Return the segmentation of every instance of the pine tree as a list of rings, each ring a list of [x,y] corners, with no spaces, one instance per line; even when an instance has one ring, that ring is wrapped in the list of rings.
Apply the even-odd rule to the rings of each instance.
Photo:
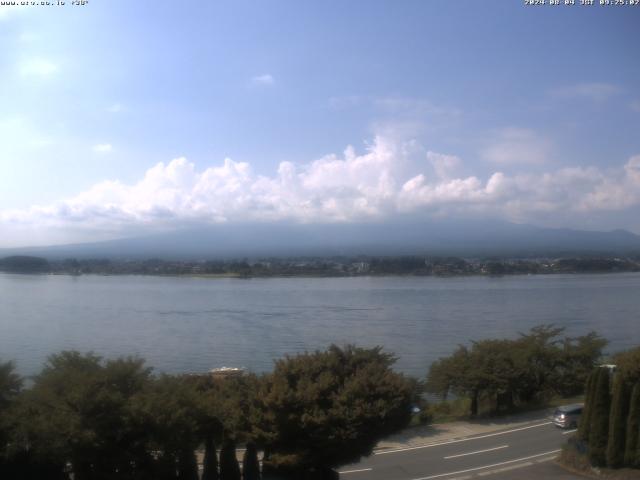
[[[606,462],[607,439],[609,423],[610,403],[610,374],[608,369],[604,368],[599,368],[596,380],[596,387],[592,402],[592,413],[590,414],[589,449],[589,459],[594,466],[604,466]]]
[[[234,442],[228,440],[223,443],[220,455],[220,480],[241,480],[241,475],[239,465],[236,456],[236,447]]]
[[[612,468],[620,468],[624,463],[626,424],[629,402],[629,392],[625,379],[620,375],[616,375],[614,382],[613,393],[609,423],[608,440],[606,455],[608,466]]]
[[[246,446],[245,453],[243,459],[243,480],[259,480],[260,476],[260,471],[258,458],[257,451],[255,444],[250,441]]]
[[[640,430],[640,383],[636,383],[632,390],[630,402],[629,414],[627,419],[626,440],[624,458],[624,465],[631,467],[636,467],[640,466],[640,458],[638,458],[638,453],[640,453],[640,444],[639,440]]]
[[[177,480],[199,480],[198,473],[198,469],[196,456],[194,451],[190,449],[183,449],[180,453],[178,459],[178,473]]]
[[[219,480],[217,455],[214,440],[212,436],[209,436],[205,442],[205,450],[203,464],[203,469],[202,480]]]
[[[154,478],[158,480],[168,480],[176,478],[176,460],[174,456],[170,454],[165,452],[159,456],[156,460],[154,468]]]
[[[592,411],[593,398],[594,394],[595,379],[597,375],[598,370],[594,369],[588,376],[585,389],[585,402],[582,417],[580,421],[578,433],[579,438],[586,442],[589,438],[590,422],[590,415]]]

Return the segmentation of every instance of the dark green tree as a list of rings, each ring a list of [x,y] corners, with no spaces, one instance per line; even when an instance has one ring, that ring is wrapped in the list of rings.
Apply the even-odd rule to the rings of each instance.
[[[573,338],[565,337],[558,343],[557,360],[555,368],[550,377],[550,386],[554,393],[565,397],[578,395],[585,392],[586,379],[593,370],[602,355],[602,351],[608,342],[593,331],[583,336]]]
[[[479,408],[479,401],[480,395],[484,386],[481,378],[477,375],[477,371],[474,367],[469,349],[465,346],[460,345],[451,356],[441,358],[432,364],[430,368],[425,386],[427,392],[437,395],[444,400],[452,393],[461,396],[466,396],[471,399],[470,412],[470,416],[477,416]]]
[[[631,384],[635,384],[636,382],[640,382],[640,346],[619,353],[614,356],[613,362],[616,366],[616,373],[621,375]]]
[[[234,442],[230,440],[225,440],[222,447],[220,455],[220,480],[241,480],[241,474],[236,454],[236,446]]]
[[[262,463],[286,475],[299,476],[306,471],[321,471],[358,460],[362,455],[369,455],[380,438],[406,426],[411,416],[411,402],[414,394],[412,384],[402,375],[394,372],[391,368],[395,358],[378,347],[371,349],[331,346],[327,351],[302,354],[277,361],[273,373],[263,379],[261,390],[257,398],[260,403],[261,415],[254,429],[254,436],[270,454]]]
[[[10,453],[9,445],[14,423],[11,412],[11,408],[18,397],[22,387],[22,379],[14,371],[15,367],[12,362],[0,363],[0,478],[8,476],[8,472],[10,461]]]
[[[616,375],[613,384],[613,395],[611,407],[609,423],[608,440],[606,455],[608,466],[612,468],[618,468],[622,466],[624,462],[626,426],[629,404],[629,399],[630,393],[625,380],[621,375]]]
[[[637,454],[640,453],[640,443],[639,439],[640,433],[640,382],[637,382],[633,387],[630,399],[629,414],[627,419],[626,432],[626,439],[624,457],[624,465],[631,467],[640,467],[640,456]]]
[[[76,480],[112,475],[117,471],[122,478],[132,474],[133,466],[140,461],[138,455],[144,456],[144,432],[136,432],[130,429],[129,400],[149,380],[149,371],[141,359],[119,359],[105,363],[96,355],[74,352],[63,352],[49,358],[40,374],[35,377],[33,387],[25,393],[18,418],[17,444],[22,443],[25,449],[38,458],[45,457],[51,461],[63,465],[71,463]]]
[[[608,438],[610,406],[611,402],[610,393],[610,371],[606,368],[599,368],[596,383],[596,387],[592,404],[591,423],[589,432],[589,459],[594,466],[606,466],[606,454]]]
[[[520,399],[525,403],[533,400],[537,397],[544,397],[552,392],[552,379],[558,368],[561,358],[561,351],[558,345],[561,341],[557,338],[565,329],[551,325],[541,325],[532,328],[527,334],[520,334],[520,338],[510,346],[513,350],[512,355],[517,359],[518,375],[517,393]]]
[[[202,480],[219,480],[218,465],[217,454],[213,435],[208,435],[205,440],[205,449],[203,463],[203,469]]]
[[[197,460],[194,449],[189,448],[181,450],[178,456],[178,471],[177,480],[199,480]]]
[[[133,398],[131,410],[136,429],[147,432],[146,451],[160,452],[156,463],[161,472],[158,476],[175,478],[176,473],[184,478],[191,478],[193,453],[201,442],[199,422],[203,416],[198,399],[198,392],[194,384],[189,377],[179,376],[162,375],[149,384],[145,389]]]
[[[560,337],[564,329],[550,325],[539,325],[514,340],[484,340],[471,343],[471,347],[459,346],[451,356],[440,359],[432,364],[426,381],[426,390],[445,398],[450,393],[471,398],[471,416],[477,415],[480,398],[492,399],[495,403],[495,410],[510,409],[517,403],[525,404],[537,400],[544,400],[553,394],[572,395],[582,392],[588,376],[600,356],[606,341],[593,332],[578,338]]]
[[[589,440],[589,436],[591,421],[591,414],[593,410],[593,402],[597,380],[598,369],[593,369],[589,375],[586,383],[585,392],[585,399],[583,411],[579,424],[578,433],[578,437],[582,440],[586,442]]]
[[[247,443],[245,452],[243,458],[243,467],[242,472],[243,476],[243,480],[260,480],[260,469],[259,465],[258,454],[256,446],[253,442]]]

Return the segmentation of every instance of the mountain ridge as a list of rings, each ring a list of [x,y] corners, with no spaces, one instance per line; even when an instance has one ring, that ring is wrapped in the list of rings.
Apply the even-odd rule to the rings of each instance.
[[[10,248],[0,248],[0,257],[12,255],[36,255],[53,259],[73,257],[80,258],[147,258],[186,259],[260,257],[362,255],[403,255],[407,254],[521,257],[541,256],[564,253],[581,254],[617,254],[640,253],[640,236],[623,229],[618,229],[606,232],[542,227],[498,221],[473,221],[460,222],[448,221],[408,221],[391,223],[333,224],[238,224],[185,229],[171,232],[96,242],[49,246]]]

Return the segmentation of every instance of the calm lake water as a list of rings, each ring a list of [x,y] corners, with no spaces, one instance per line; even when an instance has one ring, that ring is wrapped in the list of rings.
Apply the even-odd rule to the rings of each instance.
[[[451,352],[458,344],[481,338],[512,337],[536,324],[551,323],[566,327],[569,335],[580,335],[595,330],[610,340],[609,352],[640,344],[640,274],[575,275],[444,278],[403,277],[224,279],[128,276],[40,276],[0,274],[0,360],[15,359],[21,374],[34,374],[48,355],[63,349],[90,350],[105,356],[140,355],[160,372],[195,372],[221,366],[243,366],[257,372],[270,370],[275,359],[287,354],[322,348],[332,343],[355,343],[361,346],[381,345],[398,356],[397,369],[423,377],[432,361]]]

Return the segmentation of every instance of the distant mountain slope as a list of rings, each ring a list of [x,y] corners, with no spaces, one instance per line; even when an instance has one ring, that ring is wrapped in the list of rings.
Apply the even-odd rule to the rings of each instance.
[[[406,221],[382,224],[357,224],[304,225],[284,224],[224,225],[94,243],[44,247],[0,249],[0,257],[11,255],[38,255],[52,259],[72,257],[83,258],[150,258],[191,259],[274,256],[391,255],[404,254],[526,256],[589,253],[597,254],[640,253],[640,236],[624,230],[605,232],[544,228],[505,222],[471,221]]]

